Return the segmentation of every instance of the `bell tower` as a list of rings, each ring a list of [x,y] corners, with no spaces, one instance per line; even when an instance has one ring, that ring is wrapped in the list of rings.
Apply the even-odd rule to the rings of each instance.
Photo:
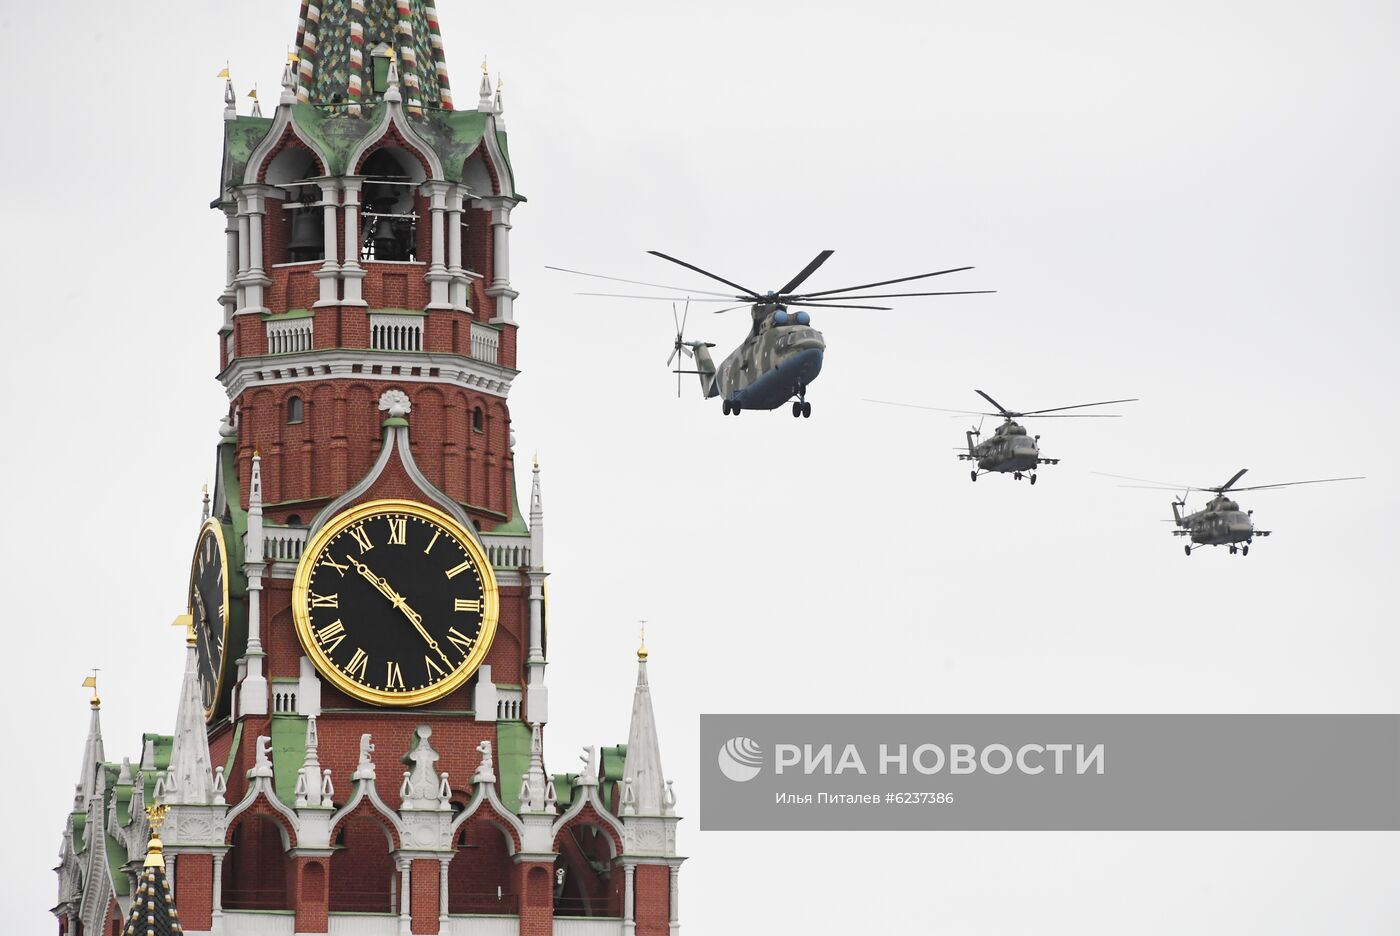
[[[512,212],[524,199],[514,184],[500,90],[484,70],[474,107],[455,108],[436,10],[427,0],[324,0],[304,2],[275,110],[239,115],[231,77],[226,80],[222,177],[214,207],[223,213],[226,255],[217,375],[228,397],[181,623],[188,646],[174,733],[145,735],[138,768],[106,766],[96,728],[83,755],[85,776],[64,836],[58,916],[66,934],[127,913],[141,886],[138,847],[150,836],[137,804],[164,808],[160,843],[185,933],[261,932],[268,913],[291,915],[294,934],[365,932],[364,915],[390,917],[398,934],[465,932],[456,917],[508,918],[511,933],[555,933],[555,917],[612,917],[627,936],[674,936],[678,929],[674,797],[661,765],[643,653],[628,744],[586,749],[576,773],[545,770],[549,654],[541,467],[532,463],[528,497],[517,491],[509,392],[517,371],[517,328],[508,259]]]

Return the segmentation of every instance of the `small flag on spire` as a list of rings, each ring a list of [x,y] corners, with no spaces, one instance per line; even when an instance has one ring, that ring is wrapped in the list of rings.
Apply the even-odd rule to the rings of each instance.
[[[258,99],[258,93],[256,87],[249,92],[247,96],[255,101],[259,100]]]
[[[88,676],[83,680],[82,685],[83,688],[89,688],[96,689],[96,676]]]
[[[223,79],[228,79],[231,77],[230,72],[230,68],[226,65],[216,76],[216,78]]]
[[[300,62],[300,58],[296,52],[289,49],[287,55],[287,62],[294,65]]]

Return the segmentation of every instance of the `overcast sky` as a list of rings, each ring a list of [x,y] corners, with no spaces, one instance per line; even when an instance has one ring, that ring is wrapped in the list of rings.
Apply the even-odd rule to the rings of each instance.
[[[688,931],[1027,933],[1375,933],[1400,931],[1400,835],[1388,834],[702,834],[697,826],[698,714],[708,712],[1393,712],[1400,708],[1396,671],[1396,395],[1400,9],[1387,2],[1036,3],[750,2],[581,4],[541,0],[528,4],[438,4],[457,101],[470,107],[483,53],[503,76],[512,157],[522,192],[512,242],[522,374],[511,397],[521,470],[536,449],[543,460],[551,583],[549,766],[570,770],[579,745],[626,740],[638,618],[650,618],[651,672],[665,761],[683,812],[681,920]],[[1,6],[10,119],[0,158],[9,434],[0,473],[8,515],[0,550],[9,666],[0,736],[9,834],[1,865],[33,933],[49,929],[56,855],[88,718],[81,677],[100,665],[108,758],[138,757],[142,730],[172,730],[183,648],[169,621],[183,609],[188,565],[225,399],[215,379],[225,245],[218,196],[223,64],[229,59],[241,97],[256,81],[270,113],[299,5],[295,0],[202,1],[152,8],[79,1]],[[654,247],[761,289],[778,288],[822,248],[837,251],[809,286],[826,288],[969,264],[947,287],[998,289],[997,295],[905,300],[892,313],[824,312],[815,319],[830,347],[808,421],[780,412],[728,418],[662,367],[672,339],[667,305],[576,297],[586,283],[543,269],[548,263],[661,282],[708,284],[643,253]],[[864,396],[969,408],[976,387],[1021,410],[1132,395],[1123,419],[1030,422],[1050,458],[1035,489],[996,475],[972,484],[954,452],[968,420],[865,404]],[[1170,493],[1121,489],[1094,470],[1217,485],[1243,466],[1254,484],[1364,473],[1369,481],[1255,493],[1243,501],[1271,536],[1246,559],[1207,549],[1188,560],[1168,531]],[[746,332],[747,315],[694,313],[689,332],[727,352]]]

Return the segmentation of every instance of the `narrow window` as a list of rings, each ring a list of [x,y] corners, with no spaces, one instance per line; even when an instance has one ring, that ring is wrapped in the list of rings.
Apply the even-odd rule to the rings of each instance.
[[[287,420],[288,424],[298,424],[303,422],[304,418],[304,404],[302,399],[298,396],[291,396],[287,402]]]
[[[475,432],[484,432],[484,416],[482,408],[478,406],[473,410],[472,417],[472,427]]]

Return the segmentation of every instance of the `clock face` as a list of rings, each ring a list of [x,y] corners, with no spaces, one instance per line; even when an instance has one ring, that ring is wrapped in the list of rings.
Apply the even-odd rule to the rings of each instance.
[[[394,500],[365,503],[334,518],[310,541],[299,565],[293,589],[293,614],[300,642],[317,669],[335,686],[355,698],[378,705],[418,705],[435,700],[460,687],[482,663],[494,635],[498,612],[498,592],[491,568],[475,538],[444,512],[415,502]]]
[[[192,563],[189,590],[189,611],[194,620],[198,671],[206,719],[213,716],[221,695],[229,629],[229,592],[228,567],[223,528],[218,520],[210,519],[201,529]]]

